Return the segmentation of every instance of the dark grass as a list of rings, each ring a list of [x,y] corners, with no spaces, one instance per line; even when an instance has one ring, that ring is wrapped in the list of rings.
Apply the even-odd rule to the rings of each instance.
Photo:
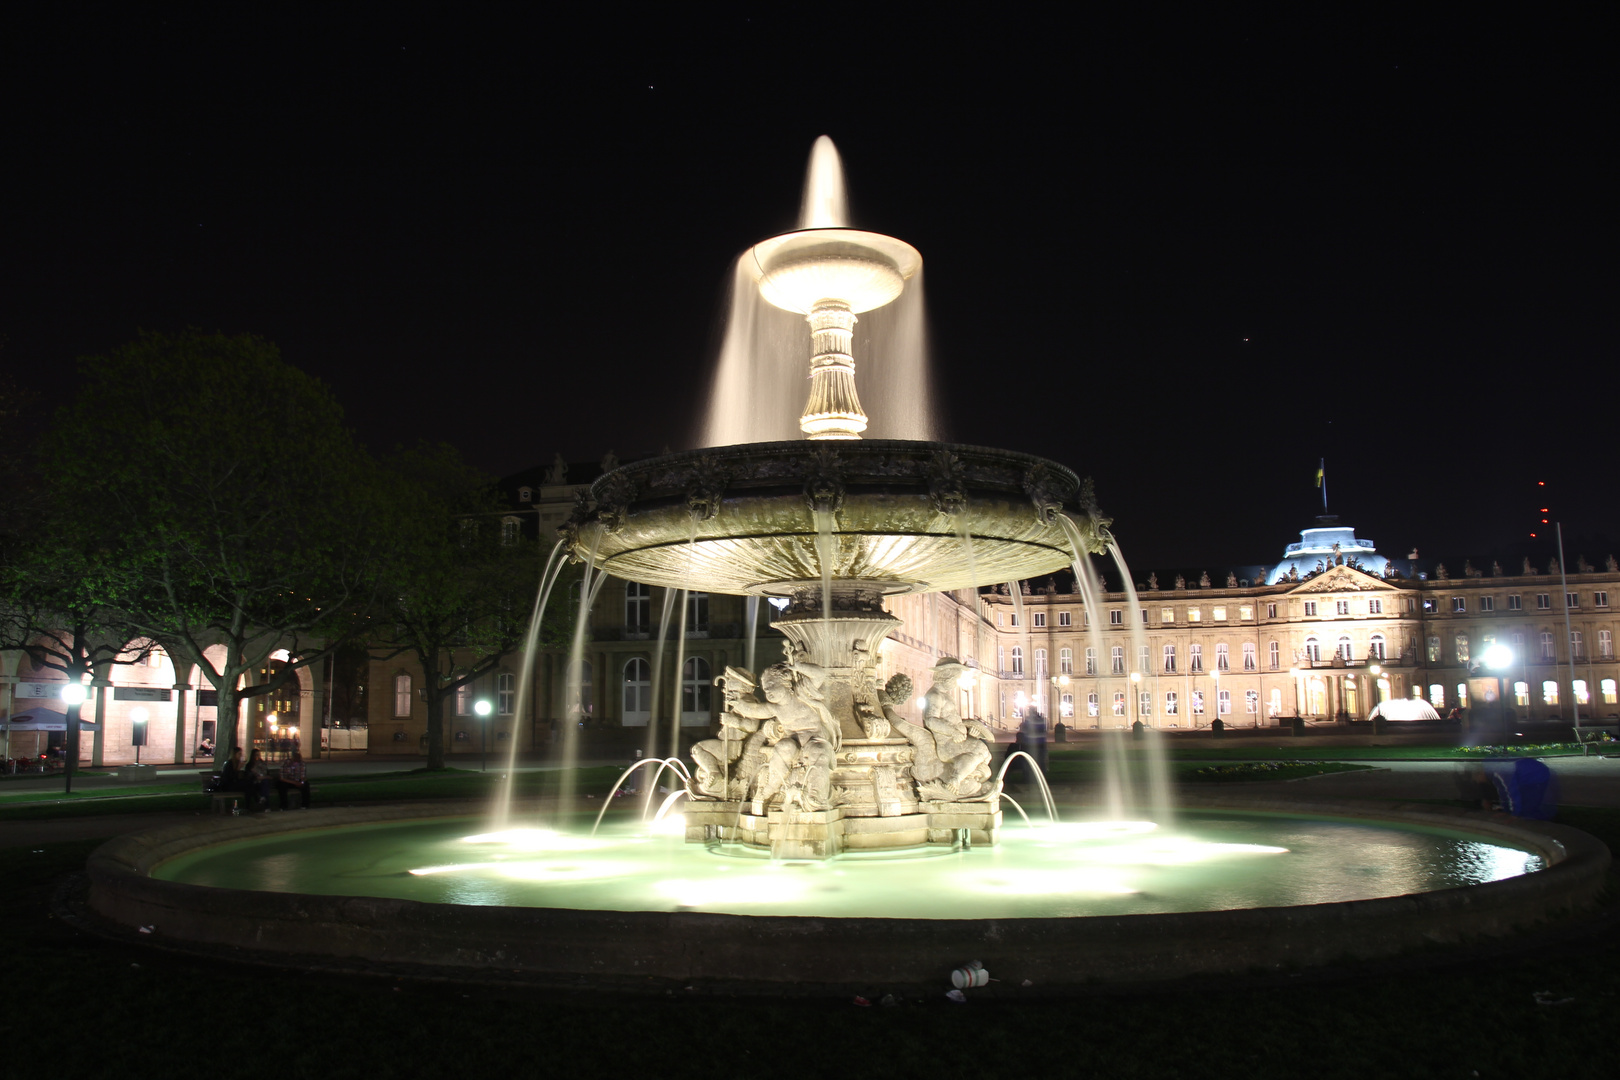
[[[1166,757],[1173,761],[1305,760],[1334,761],[1430,761],[1453,762],[1479,759],[1481,753],[1475,748],[1430,745],[1418,746],[1336,746],[1314,747],[1304,741],[1291,742],[1284,736],[1277,742],[1250,737],[1221,743],[1207,737],[1195,744],[1170,742],[1166,748]],[[1068,757],[1101,760],[1105,753],[1101,748],[1055,744],[1049,747],[1049,758]],[[1504,749],[1505,754],[1528,753],[1538,757],[1582,757],[1580,749],[1545,751],[1509,747]],[[1140,757],[1146,751],[1139,745],[1127,744],[1127,755]],[[1600,748],[1604,753],[1620,752],[1620,743],[1610,748]]]
[[[96,844],[87,842],[0,850],[0,912],[8,932],[0,963],[7,999],[0,1026],[8,1076],[353,1077],[595,1075],[718,1078],[858,1072],[889,1076],[1236,1077],[1605,1077],[1613,1075],[1615,1011],[1620,999],[1620,947],[1605,933],[1523,955],[1462,961],[1443,968],[1396,964],[1333,982],[1311,973],[1269,981],[1198,985],[1057,999],[976,997],[959,1007],[934,994],[890,1008],[859,1008],[846,1001],[733,999],[568,993],[278,971],[168,954],[83,933],[52,916],[51,893]],[[1564,819],[1614,844],[1620,840],[1620,810],[1568,810]],[[1535,1004],[1538,990],[1575,1000],[1556,1008]]]
[[[1327,761],[1266,761],[1267,768],[1245,768],[1246,760],[1212,764],[1205,760],[1186,760],[1173,760],[1168,763],[1168,775],[1173,783],[1185,785],[1211,783],[1285,781],[1339,772],[1371,770],[1373,765]],[[1102,758],[1086,755],[1049,755],[1045,772],[1052,785],[1067,785],[1097,783],[1103,779],[1105,768]]]

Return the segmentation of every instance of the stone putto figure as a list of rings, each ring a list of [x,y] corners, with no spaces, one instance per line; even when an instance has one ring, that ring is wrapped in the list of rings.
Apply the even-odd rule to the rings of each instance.
[[[714,681],[723,688],[724,706],[720,719],[721,737],[698,742],[690,752],[695,763],[694,784],[698,795],[709,798],[741,800],[745,798],[766,758],[771,734],[763,725],[775,715],[771,709],[757,700],[754,676],[745,669],[728,666],[724,674]]]
[[[923,725],[916,725],[900,716],[895,708],[908,700],[913,687],[910,678],[901,673],[888,680],[881,698],[885,714],[894,730],[913,744],[915,755],[912,771],[921,799],[950,802],[978,799],[988,795],[993,785],[990,776],[992,734],[979,720],[962,718],[957,706],[958,680],[969,669],[954,658],[945,657],[933,668],[931,686],[924,696]]]
[[[780,794],[783,810],[821,811],[830,807],[831,771],[841,740],[841,727],[826,704],[822,689],[829,674],[818,666],[797,660],[773,665],[763,672],[759,683],[766,697],[764,706],[744,700],[737,702],[736,709],[744,714],[769,712],[764,719],[768,749],[763,765],[754,778],[752,797],[754,815],[764,814],[766,806]]]
[[[1594,567],[1585,559],[1583,555],[1578,555],[1577,560],[1576,569],[1578,573],[1589,573],[1594,572]]]
[[[544,476],[544,484],[551,486],[563,485],[567,483],[568,465],[560,451],[554,457],[553,463]]]
[[[1199,586],[1202,588],[1207,588],[1211,587],[1211,580],[1207,571],[1202,572],[1199,581]]]
[[[1238,580],[1235,572],[1229,571],[1227,575],[1226,586],[1228,588],[1234,588],[1238,587]]]
[[[1157,591],[1159,588],[1158,580],[1156,572],[1150,572],[1148,580],[1148,589]]]
[[[1527,555],[1523,560],[1522,567],[1522,575],[1532,575],[1536,573]]]
[[[1606,568],[1610,573],[1620,572],[1620,564],[1612,554],[1607,556],[1605,562]]]

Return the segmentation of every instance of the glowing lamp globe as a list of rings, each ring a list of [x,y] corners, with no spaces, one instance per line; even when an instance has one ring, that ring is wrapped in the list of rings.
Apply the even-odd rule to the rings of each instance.
[[[1482,660],[1487,667],[1496,670],[1501,670],[1511,666],[1513,659],[1512,650],[1507,646],[1500,643],[1493,643],[1483,653]]]
[[[76,683],[68,683],[62,690],[60,694],[62,700],[69,705],[75,705],[82,704],[86,698],[86,693],[82,684]]]

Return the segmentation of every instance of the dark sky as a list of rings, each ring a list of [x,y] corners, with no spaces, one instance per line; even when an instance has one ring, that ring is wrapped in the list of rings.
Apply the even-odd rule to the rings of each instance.
[[[0,244],[0,358],[50,406],[71,394],[73,357],[114,347],[141,328],[255,331],[332,385],[361,434],[378,449],[428,433],[449,440],[487,471],[690,445],[707,380],[728,263],[748,243],[792,225],[811,140],[829,133],[844,155],[856,224],[906,238],[926,257],[936,363],[950,438],[1046,454],[1092,477],[1129,555],[1152,564],[1273,560],[1317,510],[1312,475],[1325,454],[1333,507],[1388,554],[1506,554],[1548,505],[1595,560],[1620,546],[1617,482],[1613,25],[1520,7],[1508,17],[1472,8],[1381,22],[1346,8],[1297,17],[1075,16],[1073,6],[890,9],[682,8],[656,22],[632,5],[590,20],[537,4],[526,17],[342,5],[291,16],[276,5],[219,5],[219,12],[56,4],[0,23],[6,81]]]

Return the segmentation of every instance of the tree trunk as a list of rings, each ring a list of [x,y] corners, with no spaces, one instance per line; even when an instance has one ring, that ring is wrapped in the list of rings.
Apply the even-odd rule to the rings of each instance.
[[[439,649],[419,651],[419,658],[422,662],[424,681],[424,696],[427,707],[427,731],[428,753],[427,767],[432,770],[445,768],[444,721],[444,697],[438,686],[438,665]]]

